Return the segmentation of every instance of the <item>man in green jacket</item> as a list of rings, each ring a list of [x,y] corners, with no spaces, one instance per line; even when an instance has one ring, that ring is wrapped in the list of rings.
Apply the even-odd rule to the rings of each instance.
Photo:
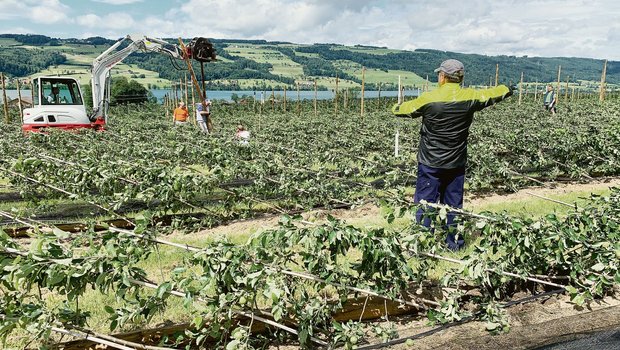
[[[432,203],[440,203],[455,208],[462,208],[469,128],[473,120],[474,112],[479,111],[512,95],[513,90],[503,85],[488,89],[475,90],[461,87],[464,76],[464,66],[460,61],[453,59],[445,60],[435,71],[438,75],[439,88],[422,94],[418,98],[393,107],[392,112],[398,117],[422,117],[418,158],[418,172],[414,202],[418,203],[422,200]],[[446,242],[450,250],[458,250],[464,246],[464,239],[456,234],[454,219],[456,213],[450,212],[447,219],[447,232]],[[431,218],[424,215],[424,209],[419,209],[416,216],[417,221],[430,228]]]

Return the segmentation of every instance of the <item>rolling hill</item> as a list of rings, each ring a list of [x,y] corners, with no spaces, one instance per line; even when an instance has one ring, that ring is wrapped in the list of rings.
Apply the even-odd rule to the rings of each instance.
[[[456,57],[466,65],[466,85],[487,85],[494,80],[496,64],[500,67],[500,83],[516,83],[523,71],[526,81],[549,82],[557,80],[558,66],[562,66],[562,82],[569,80],[573,85],[594,88],[601,75],[603,61],[590,58],[490,56],[458,53],[426,49],[405,51],[366,46],[346,46],[334,44],[301,45],[283,42],[269,42],[261,40],[234,40],[212,39],[218,53],[218,62],[205,64],[205,75],[210,89],[266,89],[287,87],[293,88],[299,83],[301,88],[311,88],[316,80],[321,89],[334,89],[337,76],[339,86],[343,88],[360,88],[362,79],[362,67],[365,67],[365,81],[369,89],[377,89],[380,83],[383,89],[395,89],[399,75],[404,85],[412,88],[425,86],[428,78],[431,82],[437,79],[433,71],[442,60]],[[94,58],[116,41],[98,37],[83,39],[61,39],[38,35],[0,34],[0,71],[11,77],[25,77],[43,74],[71,75],[79,78],[84,84],[88,80],[90,64]],[[184,71],[175,69],[167,56],[156,54],[137,53],[130,56],[121,64],[112,73],[134,79],[147,87],[158,88],[169,86],[171,82],[184,78]],[[607,81],[614,84],[620,83],[620,62],[608,62]]]

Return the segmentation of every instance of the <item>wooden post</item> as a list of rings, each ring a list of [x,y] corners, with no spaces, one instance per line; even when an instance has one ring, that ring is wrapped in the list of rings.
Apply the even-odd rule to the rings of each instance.
[[[524,74],[522,71],[519,87],[519,94],[518,105],[521,105],[522,99],[522,92],[524,76]]]
[[[364,116],[364,108],[365,90],[365,74],[366,68],[364,67],[362,67],[362,78],[361,97],[361,116]]]
[[[300,93],[299,82],[296,82],[297,96],[297,114],[300,115],[301,113],[301,108]]]
[[[5,75],[2,73],[0,73],[0,77],[2,85],[3,102],[5,118],[5,121],[7,124],[11,122],[8,107],[8,103],[5,86]]]
[[[317,82],[315,78],[314,83],[314,111],[315,117],[318,117],[317,98]]]
[[[556,90],[557,102],[559,102],[560,96],[560,91],[561,73],[561,65],[559,65],[558,70],[558,75],[557,79]]]
[[[275,110],[275,91],[273,87],[272,88],[272,93],[271,97],[272,105],[272,114]]]
[[[195,91],[192,87],[191,92],[192,107],[194,111],[193,114],[193,118],[192,118],[194,126],[197,126],[196,110],[195,97]]]
[[[334,99],[334,115],[337,115],[338,111],[338,87],[339,79],[337,74],[336,77],[336,81]]]
[[[32,103],[34,107],[35,99],[35,92],[34,85],[33,80],[30,80],[30,86],[32,102]],[[37,94],[38,92],[38,91],[36,92]]]
[[[572,85],[571,92],[571,101],[574,101],[575,89],[574,85],[573,87]]]
[[[565,100],[569,100],[568,99],[569,82],[570,76],[567,76],[566,82],[565,93]]]
[[[284,92],[283,107],[283,111],[286,112],[287,110],[287,89],[285,84],[284,88]]]
[[[346,110],[348,106],[348,93],[349,89],[346,89],[344,92],[344,107],[343,105],[344,110]]]
[[[398,89],[397,102],[399,105],[402,104],[402,90],[401,77],[399,74],[398,79]]]
[[[378,107],[376,108],[380,109],[382,108],[381,99],[381,89],[382,85],[380,81],[378,87],[378,92],[377,105]]]
[[[16,83],[18,94],[18,103],[19,113],[19,117],[22,118],[23,107],[22,103],[22,99],[20,87],[19,78],[16,79]]]
[[[499,64],[496,64],[495,82],[495,86],[498,86],[499,76]]]
[[[424,91],[426,91],[424,92],[429,91],[429,78],[427,74],[426,77],[425,83],[424,87]]]
[[[599,101],[604,101],[605,97],[605,88],[606,74],[607,60],[605,60],[604,63],[603,70],[601,78],[600,91],[599,97]]]
[[[537,101],[538,91],[538,82],[536,79],[535,86],[534,97],[534,101]]]

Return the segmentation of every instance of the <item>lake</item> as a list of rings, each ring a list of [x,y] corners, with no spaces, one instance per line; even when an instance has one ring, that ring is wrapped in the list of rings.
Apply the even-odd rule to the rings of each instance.
[[[207,91],[208,98],[214,100],[221,100],[232,101],[233,93],[240,97],[246,96],[250,97],[254,97],[258,100],[261,100],[261,93],[266,102],[271,95],[271,91],[259,92],[261,91]],[[158,100],[161,104],[165,95],[172,92],[168,89],[152,89],[151,92]],[[334,91],[317,91],[317,99],[322,100],[334,99]],[[314,99],[314,91],[300,91],[300,99],[310,100]],[[6,90],[7,99],[13,99],[18,97],[17,90],[14,89],[10,90]],[[378,97],[379,91],[365,91],[365,98],[371,99]],[[397,91],[381,91],[381,97],[397,97]],[[287,99],[293,101],[297,99],[297,91],[287,91]],[[409,90],[404,92],[406,97],[418,96],[418,90]],[[21,90],[22,97],[31,97],[30,90]],[[281,97],[284,95],[284,91],[275,91],[274,94]],[[3,104],[3,98],[0,92],[0,104]],[[360,94],[358,91],[357,95],[359,98]]]

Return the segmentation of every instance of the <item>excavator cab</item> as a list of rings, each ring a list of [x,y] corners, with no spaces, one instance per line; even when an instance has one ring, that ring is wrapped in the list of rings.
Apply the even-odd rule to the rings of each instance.
[[[33,79],[34,96],[33,107],[24,109],[22,129],[25,131],[41,131],[46,128],[76,129],[83,128],[94,128],[87,114],[82,95],[79,83],[76,79],[68,77],[50,77],[44,76]]]

